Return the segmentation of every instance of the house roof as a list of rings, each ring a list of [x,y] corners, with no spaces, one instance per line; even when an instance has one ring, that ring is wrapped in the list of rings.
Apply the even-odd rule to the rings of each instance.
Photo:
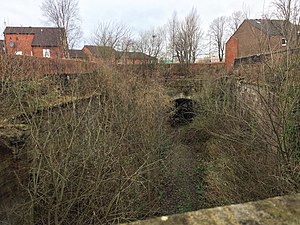
[[[155,59],[155,57],[152,57],[144,53],[140,52],[134,52],[116,51],[114,48],[106,46],[99,46],[89,45],[85,45],[84,48],[87,48],[91,53],[94,57],[98,58],[107,59],[111,59],[111,57],[114,57],[118,59],[122,57],[125,57],[129,59]]]
[[[283,34],[283,28],[287,25],[285,20],[279,20],[261,19],[250,19],[248,20],[251,25],[256,28],[259,29],[264,32],[271,36],[282,36]],[[292,23],[288,22],[288,25],[292,27],[295,27]]]
[[[85,59],[89,58],[88,57],[86,53],[82,50],[79,50],[71,49],[70,48],[69,53],[70,58]]]
[[[91,53],[94,57],[99,58],[105,59],[110,58],[116,54],[116,52],[112,47],[104,46],[87,45],[85,45],[84,48],[87,48]]]
[[[144,53],[140,52],[118,52],[118,56],[120,57],[125,56],[126,58],[133,59],[147,59],[154,58],[156,57],[152,57]]]
[[[62,45],[62,39],[65,35],[65,29],[63,28],[49,27],[6,27],[4,31],[4,34],[33,34],[34,36],[32,44],[32,46],[56,47]]]

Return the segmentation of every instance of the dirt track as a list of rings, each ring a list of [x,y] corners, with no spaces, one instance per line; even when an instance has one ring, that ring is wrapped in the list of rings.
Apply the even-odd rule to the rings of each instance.
[[[203,204],[201,196],[201,190],[203,175],[199,173],[198,153],[192,143],[181,141],[181,143],[173,149],[172,153],[168,156],[167,161],[167,169],[168,167],[166,182],[165,186],[164,199],[162,205],[163,214],[173,214],[197,210],[200,209]],[[179,136],[182,136],[178,133],[181,131],[177,131]]]

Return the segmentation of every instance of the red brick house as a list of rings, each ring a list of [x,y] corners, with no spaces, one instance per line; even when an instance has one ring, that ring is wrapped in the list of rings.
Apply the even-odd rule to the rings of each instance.
[[[136,52],[116,51],[114,48],[106,46],[85,45],[83,49],[83,52],[87,54],[90,61],[103,61],[110,62],[113,64],[144,64],[157,62],[157,59],[141,52]]]
[[[4,31],[4,44],[7,54],[16,55],[22,55],[38,57],[55,58],[64,58],[69,56],[67,51],[68,47],[67,42],[65,30],[64,28],[44,27],[6,27]]]
[[[92,61],[103,61],[110,62],[114,64],[116,63],[116,58],[117,52],[112,47],[104,46],[86,45],[83,47],[83,51],[87,54],[89,59]]]
[[[118,52],[117,56],[117,63],[120,64],[125,64],[129,65],[138,64],[147,64],[156,63],[157,61],[157,59],[146,54],[141,52]]]
[[[234,34],[229,39],[226,44],[226,54],[225,61],[227,72],[233,69],[235,59],[240,58],[247,57],[255,55],[266,54],[285,50],[287,46],[287,39],[290,42],[298,39],[298,34],[297,27],[289,22],[286,22],[282,20],[256,19],[246,19],[240,26]]]
[[[72,49],[70,49],[69,52],[69,58],[74,59],[84,60],[88,60],[89,58],[87,54],[82,50]]]

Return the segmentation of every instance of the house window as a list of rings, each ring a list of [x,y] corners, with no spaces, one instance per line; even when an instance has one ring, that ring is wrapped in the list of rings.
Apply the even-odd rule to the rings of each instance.
[[[281,43],[283,47],[287,45],[287,40],[284,38],[282,38]]]
[[[48,58],[50,58],[50,49],[43,49],[43,57]]]
[[[15,54],[18,55],[23,55],[22,51],[16,51]]]
[[[10,40],[9,45],[12,49],[13,48],[15,44],[14,41]]]

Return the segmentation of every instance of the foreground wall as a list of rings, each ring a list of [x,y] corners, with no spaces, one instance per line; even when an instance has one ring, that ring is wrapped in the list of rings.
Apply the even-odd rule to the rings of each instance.
[[[169,216],[165,216],[149,220],[136,222],[130,224],[135,225],[182,225],[180,224],[189,225],[193,225],[197,224],[206,225],[222,225],[226,224],[237,225],[272,225],[287,224],[291,225],[300,223],[300,193],[295,195],[272,198],[264,200],[242,204],[220,207],[181,214]]]
[[[0,54],[0,79],[11,79],[15,80],[26,79],[36,77],[41,77],[49,75],[66,74],[73,74],[92,73],[98,69],[104,63],[70,59],[57,59],[39,58],[27,56],[20,56]],[[125,65],[109,65],[115,67],[123,72],[133,73],[144,76],[159,76],[164,79],[181,77],[183,78],[196,76],[206,74],[216,75],[217,76],[225,73],[225,63],[206,63],[184,64],[158,64]]]
[[[124,72],[129,72],[144,76],[155,76],[157,75],[162,77],[160,78],[169,79],[186,78],[204,75],[219,76],[225,74],[225,63],[221,62],[222,63],[205,63],[183,64],[151,64],[129,65],[116,65],[117,69]]]
[[[86,61],[66,59],[57,59],[59,60],[44,58],[39,58],[27,56],[0,55],[0,79],[11,79],[16,80],[32,78],[37,77],[42,77],[48,75],[66,74],[70,74],[91,73],[95,71],[98,65],[97,63],[90,62]]]

